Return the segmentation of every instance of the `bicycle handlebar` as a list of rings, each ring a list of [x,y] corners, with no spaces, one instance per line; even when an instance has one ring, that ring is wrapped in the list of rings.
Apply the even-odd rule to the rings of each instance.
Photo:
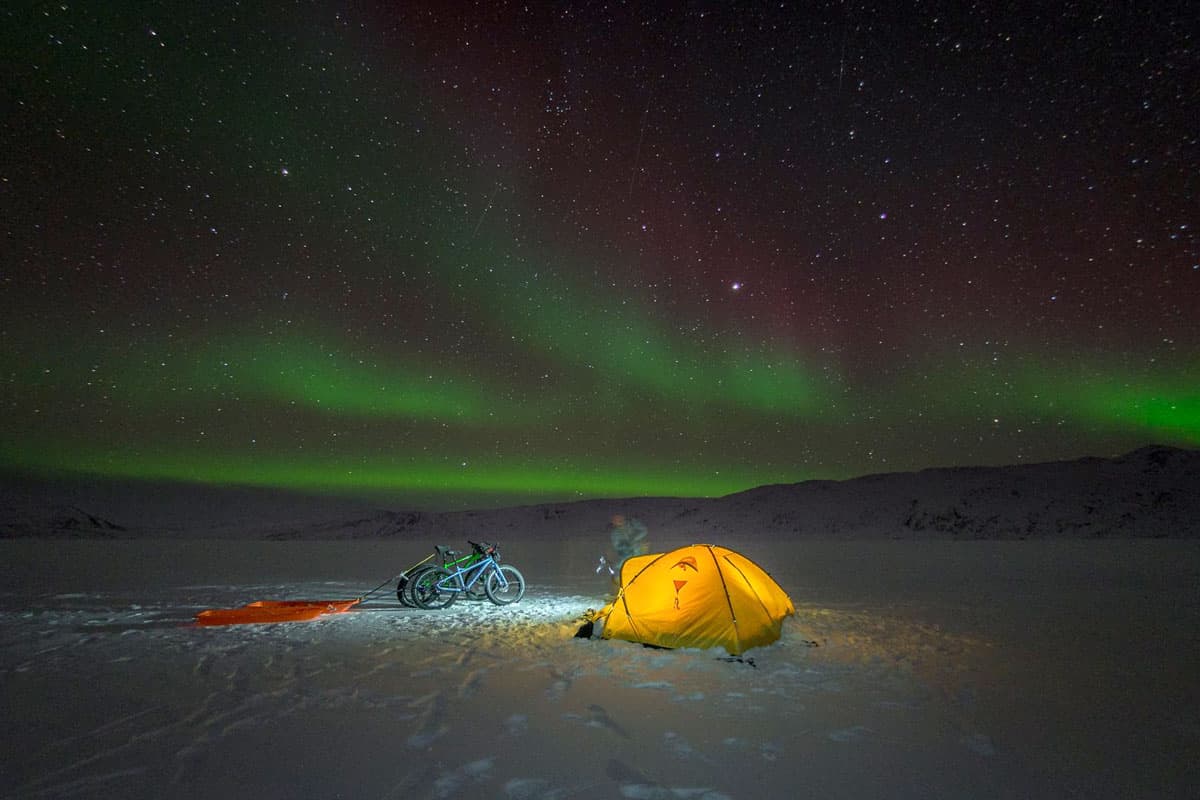
[[[483,542],[475,542],[468,539],[468,542],[476,551],[482,555],[494,557],[497,561],[499,559],[498,544]]]

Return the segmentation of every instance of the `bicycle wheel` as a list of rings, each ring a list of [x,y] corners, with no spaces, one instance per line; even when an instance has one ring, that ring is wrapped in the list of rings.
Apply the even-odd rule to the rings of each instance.
[[[521,600],[525,592],[525,579],[518,569],[511,565],[504,564],[499,566],[488,575],[485,587],[486,594],[491,601],[498,605],[507,605]],[[506,585],[501,584],[501,571]]]
[[[439,588],[437,584],[451,577],[452,573],[444,568],[435,567],[423,572],[415,578],[413,583],[412,596],[417,606],[426,609],[441,609],[450,606],[456,600],[457,592]]]
[[[421,607],[417,602],[413,594],[416,587],[416,578],[427,571],[437,568],[432,565],[423,565],[416,568],[410,573],[402,577],[397,592],[398,598],[403,605],[411,607]]]

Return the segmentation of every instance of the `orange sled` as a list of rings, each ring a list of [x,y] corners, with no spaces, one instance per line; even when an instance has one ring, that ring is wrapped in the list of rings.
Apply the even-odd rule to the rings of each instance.
[[[298,600],[282,601],[262,600],[253,602],[239,608],[225,609],[209,609],[196,614],[196,625],[202,626],[309,621],[323,616],[344,613],[354,606],[361,602],[360,598],[349,600]]]

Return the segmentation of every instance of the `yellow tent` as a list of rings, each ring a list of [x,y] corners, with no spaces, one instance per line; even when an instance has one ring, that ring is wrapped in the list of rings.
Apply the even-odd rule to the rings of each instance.
[[[696,544],[666,553],[635,556],[626,560],[621,568],[619,592],[615,600],[595,615],[603,639],[613,638],[670,648],[688,647],[695,648],[723,647],[732,655],[738,655],[753,647],[769,644],[779,639],[783,618],[796,612],[790,598],[764,570],[749,559],[723,546]]]

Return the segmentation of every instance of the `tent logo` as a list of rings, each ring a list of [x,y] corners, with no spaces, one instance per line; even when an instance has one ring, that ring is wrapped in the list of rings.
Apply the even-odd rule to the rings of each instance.
[[[674,607],[677,611],[680,607],[679,594],[681,588],[687,584],[687,580],[674,579],[673,581],[675,589]]]
[[[688,568],[698,573],[698,568],[695,556],[685,556],[673,565],[672,569],[678,568],[686,572]],[[673,581],[675,590],[674,607],[677,611],[680,607],[679,596],[680,589],[687,584],[687,580],[674,579]]]

